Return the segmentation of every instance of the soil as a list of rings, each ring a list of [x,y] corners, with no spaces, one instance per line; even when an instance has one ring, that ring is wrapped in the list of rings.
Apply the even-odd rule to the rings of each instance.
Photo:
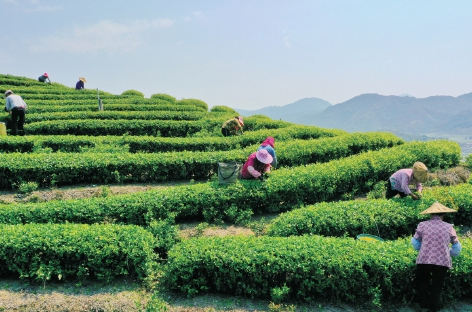
[[[171,183],[149,184],[115,185],[77,185],[69,187],[53,188],[42,188],[26,194],[22,194],[15,190],[5,191],[0,191],[0,203],[16,203],[39,202],[54,200],[64,200],[84,198],[97,197],[105,196],[106,194],[111,195],[127,194],[168,187],[184,184],[189,184],[186,182],[173,182]]]

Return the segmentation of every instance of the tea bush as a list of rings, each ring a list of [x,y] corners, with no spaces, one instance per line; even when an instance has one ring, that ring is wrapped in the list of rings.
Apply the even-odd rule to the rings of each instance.
[[[168,102],[172,104],[175,104],[177,102],[176,98],[170,95],[161,93],[156,93],[158,94],[152,94],[150,98],[153,99],[159,99]]]
[[[143,280],[148,274],[147,270],[155,259],[153,251],[156,246],[153,234],[137,226],[64,224],[42,224],[8,225],[0,224],[0,230],[2,234],[0,238],[0,276],[27,278],[41,280],[94,279],[107,282],[119,276],[128,276]]]
[[[270,177],[264,184],[257,180],[241,180],[231,185],[219,185],[217,181],[176,187],[155,191],[149,191],[131,195],[123,195],[97,199],[77,200],[21,205],[0,206],[0,223],[28,223],[32,222],[43,223],[49,222],[60,223],[64,222],[89,223],[101,222],[106,217],[119,223],[145,225],[147,219],[164,219],[172,213],[176,213],[176,219],[202,220],[205,216],[207,222],[219,221],[236,222],[237,216],[230,217],[227,213],[231,209],[243,215],[247,213],[262,213],[287,211],[299,207],[324,201],[337,199],[347,192],[353,192],[356,186],[358,191],[366,191],[369,185],[373,185],[379,181],[384,180],[395,170],[411,165],[416,159],[421,159],[431,168],[439,166],[452,166],[460,160],[460,150],[457,144],[449,141],[431,141],[422,143],[407,143],[396,147],[365,153],[326,163],[314,164],[292,168],[282,168],[272,172]],[[67,170],[63,169],[54,176],[55,181],[65,181]],[[84,176],[95,175],[101,178],[103,173],[96,168],[88,174],[82,166]],[[457,196],[466,206],[468,202],[461,191],[457,191]],[[464,222],[470,218],[467,208],[465,211]],[[176,163],[175,154],[168,158],[172,163]],[[131,174],[135,172],[137,167],[133,166]],[[43,168],[47,160],[43,160]]]
[[[238,115],[238,112],[237,112],[233,109],[227,106],[213,106],[210,110],[210,112],[215,113],[219,112],[231,114],[232,116],[234,115]]]
[[[422,199],[418,201],[410,198],[389,200],[381,199],[362,201],[350,201],[326,203],[318,203],[312,206],[300,208],[282,214],[273,220],[265,229],[268,236],[317,235],[341,237],[346,236],[353,237],[365,233],[379,236],[384,239],[393,240],[397,238],[411,235],[417,224],[429,217],[425,215],[418,214],[437,201],[459,211],[457,213],[446,215],[444,221],[459,225],[467,225],[472,224],[472,196],[468,196],[472,191],[472,185],[463,184],[455,187],[441,187],[425,190]]]
[[[173,247],[169,252],[168,261],[165,268],[167,285],[171,290],[190,296],[207,293],[219,293],[256,298],[271,299],[271,295],[280,296],[303,302],[315,300],[316,301],[347,302],[361,305],[367,302],[384,303],[410,302],[414,299],[415,279],[415,261],[417,253],[410,244],[409,238],[394,241],[373,243],[346,238],[331,238],[316,236],[286,237],[241,237],[204,237],[185,240]],[[472,281],[472,239],[462,239],[463,249],[461,255],[453,260],[453,267],[448,276],[446,284],[452,286],[444,288],[444,296],[448,301],[469,298],[472,294],[472,288],[468,286]]]
[[[144,97],[144,94],[142,92],[135,90],[134,90],[130,89],[132,90],[127,90],[122,93],[121,95],[134,96]]]
[[[186,105],[192,104],[205,110],[206,111],[208,111],[208,105],[204,101],[196,99],[184,99],[176,101],[176,104],[181,105],[183,104]]]

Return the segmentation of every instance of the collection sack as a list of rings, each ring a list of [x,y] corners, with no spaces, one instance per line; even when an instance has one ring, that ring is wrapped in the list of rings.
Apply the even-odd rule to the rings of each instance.
[[[235,162],[218,162],[218,175],[219,183],[222,184],[226,184],[235,183],[238,177],[241,168],[241,164],[239,164]]]

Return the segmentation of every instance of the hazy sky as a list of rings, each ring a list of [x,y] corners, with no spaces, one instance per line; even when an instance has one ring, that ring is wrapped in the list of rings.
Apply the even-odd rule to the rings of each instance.
[[[472,92],[472,1],[330,0],[319,1],[313,0],[135,0],[131,1],[85,0],[76,1],[42,0],[0,0],[2,19],[0,30],[0,73],[36,78],[45,72],[49,72],[51,80],[73,87],[81,75],[87,79],[86,88],[102,90],[117,94],[130,89],[141,91],[148,97],[155,93],[166,93],[178,98],[195,98],[205,101],[209,106],[224,105],[235,108],[248,109],[285,105],[307,97],[317,97],[336,105],[362,93],[389,95],[409,94],[416,97],[439,95],[456,96]]]

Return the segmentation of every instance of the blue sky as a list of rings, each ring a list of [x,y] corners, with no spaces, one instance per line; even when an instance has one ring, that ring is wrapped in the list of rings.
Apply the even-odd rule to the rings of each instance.
[[[270,106],[282,106],[307,97],[317,97],[336,105],[364,93],[391,95],[408,94],[419,98],[437,95],[457,96],[472,92],[472,1],[334,0],[180,0],[169,1],[151,0],[116,1],[0,0],[2,15],[0,61],[0,73],[35,78],[47,71],[52,81],[73,87],[80,76],[87,78],[86,88],[102,90],[117,94],[130,89],[141,91],[147,98],[155,93],[166,93],[178,98],[195,98],[205,101],[210,106],[221,105],[250,110]]]

